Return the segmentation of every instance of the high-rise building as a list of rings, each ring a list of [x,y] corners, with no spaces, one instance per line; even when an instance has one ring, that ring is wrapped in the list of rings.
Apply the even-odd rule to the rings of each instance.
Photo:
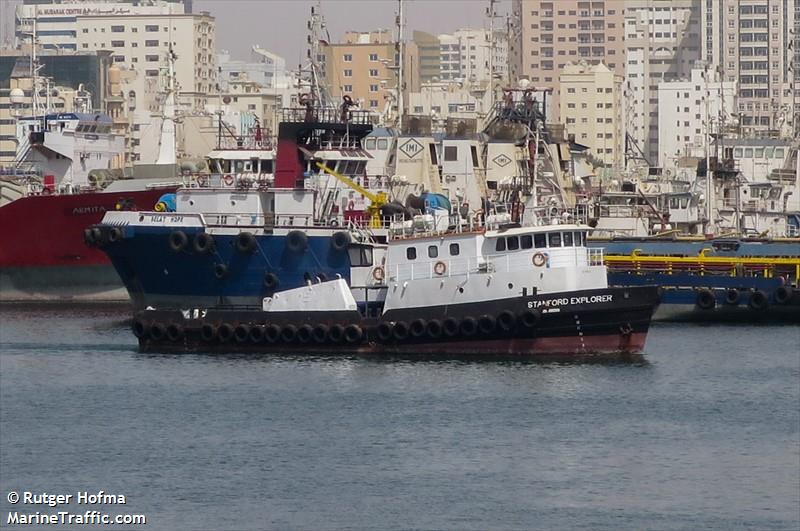
[[[590,64],[603,63],[617,74],[625,75],[624,22],[624,3],[619,1],[539,0],[514,0],[513,10],[516,20],[514,35],[517,41],[513,46],[515,53],[513,70],[517,70],[517,77],[527,77],[536,88],[552,88],[553,108],[559,109],[559,73],[567,63],[583,60]]]
[[[625,18],[626,80],[625,95],[626,103],[627,133],[651,163],[656,164],[660,157],[659,144],[659,87],[660,83],[689,79],[692,69],[701,58],[702,45],[700,40],[701,0],[626,0],[625,5]]]
[[[677,81],[665,81],[658,85],[658,109],[660,110],[658,144],[658,158],[650,161],[662,167],[674,167],[681,157],[703,157],[707,149],[711,149],[712,135],[719,131],[722,121],[719,116],[730,116],[735,110],[736,81],[724,81],[712,70],[694,69],[689,79]]]
[[[438,80],[440,75],[440,42],[437,36],[422,31],[414,30],[412,40],[417,46],[419,58],[418,65],[419,77],[420,83],[426,83]]]
[[[723,2],[703,2],[701,11],[702,17],[701,29],[702,33],[703,57],[707,62],[722,72],[726,80],[738,82],[737,110],[739,122],[744,133],[776,135],[786,131],[796,110],[797,95],[796,91],[800,78],[800,69],[792,68],[792,62],[798,60],[796,46],[798,37],[792,34],[799,25],[800,7],[798,0],[727,0]]]
[[[602,161],[605,166],[620,169],[624,159],[624,126],[623,77],[601,63],[593,65],[583,61],[577,64],[569,62],[565,64],[560,75],[561,96],[560,101],[560,115],[567,128],[568,134],[573,135],[575,142],[589,147],[595,159]]]

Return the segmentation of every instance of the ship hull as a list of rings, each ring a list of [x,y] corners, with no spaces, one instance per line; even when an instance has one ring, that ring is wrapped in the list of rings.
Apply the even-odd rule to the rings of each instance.
[[[268,312],[209,310],[202,316],[190,310],[187,317],[181,312],[155,311],[138,312],[134,322],[141,352],[245,352],[374,355],[378,356],[515,357],[564,356],[568,357],[603,354],[640,354],[644,348],[652,314],[658,303],[658,289],[654,287],[612,288],[517,297],[498,300],[387,311],[378,320],[361,318],[358,313]],[[221,335],[222,330],[251,330],[255,327],[272,327],[277,331],[303,328],[328,330],[324,339],[295,336],[269,340],[244,334],[237,340],[234,335]],[[337,326],[358,328],[354,341],[335,340],[329,329]],[[434,321],[445,328],[448,320],[457,325],[457,332],[433,334],[430,324]],[[181,333],[169,339],[162,334],[168,327]],[[398,335],[399,327],[407,327],[406,334]],[[414,333],[415,325],[425,332]],[[216,331],[204,335],[204,329]],[[465,327],[469,320],[473,328]]]
[[[84,229],[101,220],[106,211],[114,210],[118,202],[125,200],[130,208],[151,208],[166,189],[124,192],[106,192],[45,196],[31,196],[18,199],[0,207],[0,229],[3,233],[0,248],[0,302],[35,301],[47,302],[76,301],[127,302],[128,296],[121,281],[103,252],[84,245]]]

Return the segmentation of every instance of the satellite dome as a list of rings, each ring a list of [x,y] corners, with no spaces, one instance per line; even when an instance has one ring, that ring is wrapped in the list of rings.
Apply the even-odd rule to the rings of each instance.
[[[15,104],[22,104],[25,100],[25,95],[23,90],[19,88],[12,88],[9,94],[10,103]]]

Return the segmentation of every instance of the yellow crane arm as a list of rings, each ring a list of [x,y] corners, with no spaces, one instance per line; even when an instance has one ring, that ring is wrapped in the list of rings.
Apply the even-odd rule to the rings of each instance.
[[[379,196],[367,190],[349,178],[329,168],[324,164],[320,162],[316,162],[316,166],[334,177],[367,198],[374,203],[381,203],[383,202]]]

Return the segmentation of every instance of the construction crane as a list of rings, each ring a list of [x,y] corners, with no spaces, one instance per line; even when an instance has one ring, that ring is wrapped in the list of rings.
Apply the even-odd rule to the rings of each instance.
[[[320,169],[331,175],[352,189],[369,199],[371,203],[367,209],[370,219],[370,228],[382,228],[381,207],[388,202],[388,196],[383,192],[374,193],[366,189],[355,182],[351,179],[331,169],[321,162],[316,162],[316,166]]]

